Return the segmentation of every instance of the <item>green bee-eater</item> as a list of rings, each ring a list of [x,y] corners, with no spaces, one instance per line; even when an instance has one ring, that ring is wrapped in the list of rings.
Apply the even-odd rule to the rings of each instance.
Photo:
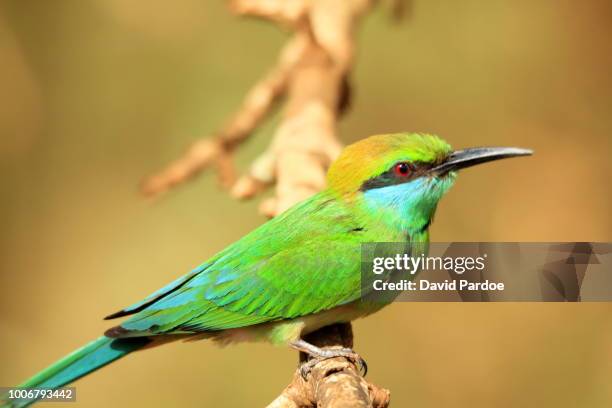
[[[348,322],[372,313],[384,306],[374,302],[361,302],[361,244],[368,242],[406,242],[427,245],[429,238],[428,230],[439,201],[453,184],[458,170],[476,164],[499,159],[532,154],[527,149],[487,147],[453,151],[446,142],[433,135],[401,133],[373,136],[346,147],[328,171],[326,189],[270,220],[191,271],[143,300],[107,317],[111,319],[128,316],[127,320],[106,331],[105,335],[75,351],[26,381],[19,387],[55,388],[65,385],[131,352],[177,339],[209,338],[225,343],[260,340],[290,346],[319,358],[341,355],[354,356],[350,350],[323,350],[302,340],[305,334],[330,324]]]

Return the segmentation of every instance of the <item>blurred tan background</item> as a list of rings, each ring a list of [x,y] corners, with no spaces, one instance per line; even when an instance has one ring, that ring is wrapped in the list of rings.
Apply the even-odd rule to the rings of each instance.
[[[191,141],[216,129],[235,108],[250,85],[270,66],[287,35],[268,22],[233,17],[221,1],[56,0],[52,1],[0,0],[0,368],[0,386],[14,385],[66,353],[97,336],[110,325],[100,318],[137,300],[185,272],[264,221],[253,203],[236,203],[218,190],[209,174],[151,204],[135,193],[140,178],[176,157]],[[514,145],[536,149],[535,157],[501,162],[466,171],[440,206],[431,234],[436,241],[612,241],[612,138],[612,4],[608,1],[414,1],[404,22],[395,25],[383,7],[368,15],[358,35],[359,53],[353,80],[355,91],[352,109],[339,128],[345,143],[376,133],[408,130],[438,133],[458,148],[476,145]],[[407,304],[403,302],[355,324],[357,350],[369,361],[371,381],[391,389],[394,407],[514,407],[518,406],[603,407],[612,405],[612,306],[608,304]],[[266,345],[243,345],[221,350],[202,342],[172,345],[131,356],[77,383],[79,405],[91,407],[124,406],[264,406],[284,388],[296,364],[296,352]],[[243,168],[267,144],[273,124],[266,125],[240,152]]]

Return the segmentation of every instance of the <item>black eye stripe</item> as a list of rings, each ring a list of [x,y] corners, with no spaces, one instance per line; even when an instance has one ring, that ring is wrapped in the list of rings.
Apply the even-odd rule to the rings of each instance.
[[[393,164],[390,169],[379,175],[365,181],[361,186],[360,190],[363,191],[369,190],[375,188],[379,188],[387,186],[401,184],[415,179],[425,174],[433,166],[428,163],[413,162],[409,164],[408,176],[398,177],[395,171],[396,166],[403,163],[399,162]]]

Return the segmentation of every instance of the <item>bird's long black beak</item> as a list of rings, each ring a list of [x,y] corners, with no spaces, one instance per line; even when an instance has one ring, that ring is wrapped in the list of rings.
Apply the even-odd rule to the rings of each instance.
[[[449,172],[454,171],[479,164],[491,161],[520,156],[525,156],[533,154],[533,150],[513,147],[480,147],[478,148],[472,148],[454,151],[443,163],[431,169],[432,172],[437,175],[443,175]]]

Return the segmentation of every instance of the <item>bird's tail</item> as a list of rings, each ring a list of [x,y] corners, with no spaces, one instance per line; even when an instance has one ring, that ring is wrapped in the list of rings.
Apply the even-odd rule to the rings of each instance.
[[[64,386],[120,358],[149,344],[151,339],[144,337],[122,338],[115,339],[103,336],[76,350],[27,380],[16,388],[37,388],[54,389]],[[9,400],[7,395],[2,395],[0,399],[0,407],[11,407],[18,408],[25,407],[35,402],[36,399]]]

